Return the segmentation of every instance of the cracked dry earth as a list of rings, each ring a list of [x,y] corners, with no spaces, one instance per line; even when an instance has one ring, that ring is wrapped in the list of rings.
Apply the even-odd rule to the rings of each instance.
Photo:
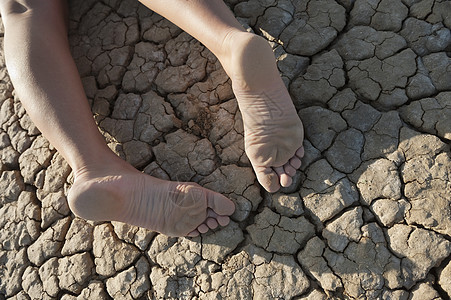
[[[161,178],[184,181],[190,180],[228,196],[236,202],[237,209],[229,226],[198,238],[172,238],[120,223],[93,223],[77,218],[69,211],[65,196],[73,180],[70,168],[31,122],[14,93],[1,52],[0,94],[0,299],[399,299],[448,299],[451,295],[451,210],[450,159],[451,121],[451,2],[443,0],[303,0],[227,1],[234,13],[247,28],[266,38],[273,46],[281,73],[305,126],[305,157],[292,185],[274,194],[268,194],[258,185],[243,149],[243,124],[228,79],[216,58],[201,44],[167,21],[131,0],[73,1],[71,5],[70,39],[73,53],[96,120],[110,147],[138,169]]]

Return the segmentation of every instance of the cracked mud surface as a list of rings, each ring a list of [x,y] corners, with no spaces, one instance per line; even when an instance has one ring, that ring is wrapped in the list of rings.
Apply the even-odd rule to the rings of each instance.
[[[445,299],[451,297],[451,164],[449,143],[451,139],[451,2],[443,0],[271,0],[227,1],[242,24],[272,43],[281,73],[305,126],[305,157],[292,185],[274,194],[268,194],[258,185],[244,151],[242,120],[227,77],[216,58],[201,44],[172,24],[133,1],[71,1],[70,39],[73,53],[95,118],[110,147],[119,155],[140,170],[160,178],[183,181],[190,180],[228,196],[235,201],[237,209],[229,226],[198,238],[171,238],[118,222],[93,223],[74,217],[67,205],[66,196],[73,179],[70,168],[32,123],[17,99],[7,73],[2,52],[0,57],[0,299],[366,299]]]

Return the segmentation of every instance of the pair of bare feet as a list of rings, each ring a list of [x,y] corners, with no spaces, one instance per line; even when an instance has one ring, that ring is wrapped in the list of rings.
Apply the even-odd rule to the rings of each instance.
[[[97,168],[87,166],[81,170],[75,170],[76,178],[68,197],[70,207],[75,214],[86,219],[103,221],[114,220],[146,228],[171,236],[196,236],[209,230],[229,224],[229,216],[233,214],[235,207],[233,202],[222,195],[201,187],[194,183],[185,183],[164,181],[141,173],[120,160],[114,160],[110,166]],[[245,149],[260,183],[268,192],[275,192],[282,186],[289,186],[296,171],[301,165],[301,158],[304,153],[303,146],[303,128],[290,97],[279,75],[272,50],[268,43],[262,38],[246,32],[237,32],[229,35],[225,41],[225,47],[233,50],[225,57],[219,57],[224,68],[232,80],[232,86],[242,114],[245,132]]]

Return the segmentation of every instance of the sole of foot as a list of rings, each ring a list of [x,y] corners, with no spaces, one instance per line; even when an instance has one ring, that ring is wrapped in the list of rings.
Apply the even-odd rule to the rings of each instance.
[[[219,226],[226,226],[229,222],[229,217],[235,210],[235,204],[223,195],[204,188],[195,183],[175,182],[162,180],[137,171],[130,171],[118,172],[113,174],[98,176],[83,175],[77,177],[69,193],[68,198],[69,205],[74,214],[82,218],[95,221],[118,221],[156,231],[173,237],[186,236],[193,237]]]
[[[268,192],[276,192],[281,186],[286,187],[292,184],[292,178],[301,165],[301,159],[304,155],[303,140],[304,135],[303,126],[288,92],[279,74],[272,49],[267,41],[261,37],[245,32],[230,33],[224,44],[233,49],[227,57],[221,60],[224,68],[232,81],[232,87],[235,95],[243,118],[245,138],[245,150],[253,167],[259,182]]]

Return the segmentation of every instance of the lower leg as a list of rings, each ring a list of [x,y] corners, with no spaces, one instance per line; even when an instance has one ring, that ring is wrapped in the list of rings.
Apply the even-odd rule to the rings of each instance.
[[[184,235],[196,229],[202,232],[218,224],[225,225],[228,221],[228,217],[221,217],[217,215],[230,215],[234,208],[233,203],[221,195],[192,184],[166,182],[141,173],[115,155],[107,146],[94,121],[74,62],[70,54],[64,17],[64,0],[33,1],[21,0],[3,0],[0,4],[0,11],[5,27],[4,47],[7,67],[13,84],[22,103],[30,117],[42,133],[63,156],[72,168],[75,175],[75,182],[69,194],[69,204],[74,213],[82,217],[95,220],[117,220],[173,235]]]
[[[222,0],[139,0],[144,5],[166,18],[201,42],[220,59],[230,54],[224,46],[224,42],[227,36],[235,32],[245,32],[244,28],[240,24]]]
[[[245,148],[259,181],[266,190],[273,192],[279,189],[280,185],[287,186],[291,184],[293,175],[300,166],[303,153],[303,128],[287,90],[279,75],[272,50],[267,42],[262,38],[246,32],[222,0],[138,0],[148,7],[169,20],[190,34],[201,42],[215,54],[232,80],[232,86],[242,114],[245,130]]]
[[[70,53],[66,30],[66,23],[64,17],[64,1],[58,0],[53,0],[29,5],[25,1],[22,5],[19,1],[6,1],[2,2],[1,10],[5,27],[5,34],[4,47],[7,67],[16,91],[24,107],[37,127],[66,160],[77,175],[84,166],[96,163],[101,164],[116,157],[107,147],[94,122],[77,70]]]

